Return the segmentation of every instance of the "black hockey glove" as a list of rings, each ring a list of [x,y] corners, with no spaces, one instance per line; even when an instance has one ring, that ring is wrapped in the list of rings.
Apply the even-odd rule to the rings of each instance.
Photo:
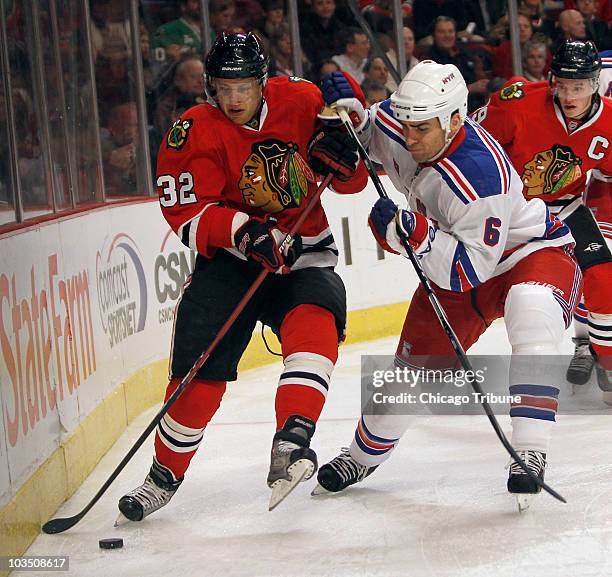
[[[277,221],[273,219],[264,220],[252,217],[235,232],[234,241],[236,248],[249,259],[259,262],[268,270],[273,272],[284,266],[291,267],[302,253],[302,240],[299,235],[295,235],[290,243],[281,251],[281,245],[287,234],[275,227]]]
[[[310,165],[315,172],[323,176],[331,174],[340,181],[348,181],[356,171],[359,159],[356,143],[348,133],[342,130],[319,130],[312,138],[308,147],[308,153]]]

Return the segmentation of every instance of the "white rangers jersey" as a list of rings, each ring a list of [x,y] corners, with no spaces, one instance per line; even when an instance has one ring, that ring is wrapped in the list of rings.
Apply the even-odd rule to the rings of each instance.
[[[407,196],[410,209],[421,213],[429,219],[429,236],[415,251],[428,277],[441,288],[456,291],[466,291],[510,269],[517,262],[529,254],[545,247],[566,245],[574,242],[569,229],[548,211],[546,204],[539,199],[527,200],[522,196],[523,184],[500,145],[477,123],[469,119],[441,158],[432,163],[417,165],[407,150],[400,122],[393,117],[389,99],[372,106],[369,111],[370,116],[360,135],[372,158],[382,164],[393,184]]]

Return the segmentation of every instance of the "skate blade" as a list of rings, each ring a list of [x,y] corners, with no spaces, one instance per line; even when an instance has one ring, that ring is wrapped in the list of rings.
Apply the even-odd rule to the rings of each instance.
[[[314,474],[315,466],[313,462],[307,459],[299,459],[286,470],[292,478],[290,480],[280,479],[274,482],[271,486],[272,492],[269,504],[269,511],[271,511],[279,505],[295,488],[303,479],[308,478]]]
[[[132,522],[126,517],[121,513],[120,512],[114,523],[114,527],[119,527],[127,524]]]
[[[321,495],[330,494],[333,492],[326,490],[323,486],[318,483],[317,484],[311,493],[311,496],[316,496]]]
[[[522,513],[528,510],[531,504],[533,498],[533,494],[517,494],[515,496],[517,501],[518,509],[519,513]]]

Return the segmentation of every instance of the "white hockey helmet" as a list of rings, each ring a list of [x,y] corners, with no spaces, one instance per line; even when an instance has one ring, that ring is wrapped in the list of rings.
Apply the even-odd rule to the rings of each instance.
[[[439,64],[431,60],[424,60],[413,67],[406,75],[395,92],[391,96],[391,108],[395,117],[401,121],[419,122],[435,118],[439,118],[441,126],[445,131],[448,138],[450,130],[450,123],[453,113],[458,111],[463,121],[466,117],[467,111],[468,90],[465,81],[458,68],[452,64]]]

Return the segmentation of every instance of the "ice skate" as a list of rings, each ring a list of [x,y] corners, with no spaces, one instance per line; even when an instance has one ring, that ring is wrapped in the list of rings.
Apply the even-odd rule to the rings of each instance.
[[[591,352],[590,347],[589,338],[576,337],[572,339],[575,344],[575,350],[566,373],[566,378],[568,382],[578,385],[583,385],[588,382],[592,373],[595,362],[595,358]]]
[[[314,496],[322,494],[339,492],[352,485],[363,480],[375,470],[377,466],[369,467],[360,464],[351,457],[347,448],[343,448],[341,454],[328,463],[322,466],[317,477],[318,483],[310,495]]]
[[[182,482],[183,478],[176,480],[170,470],[159,464],[154,457],[152,466],[143,484],[119,499],[118,507],[121,512],[115,523],[115,527],[126,520],[136,522],[141,521],[150,514],[164,506],[168,503]]]
[[[509,478],[507,484],[508,491],[516,497],[519,511],[522,512],[529,508],[533,496],[541,491],[541,486],[532,480],[517,463],[513,461],[510,465]],[[525,450],[517,452],[529,469],[538,477],[543,480],[546,463],[546,454],[542,452],[534,450]]]
[[[269,506],[270,511],[280,504],[295,488],[302,481],[311,478],[317,469],[317,460],[315,452],[308,447],[315,428],[315,423],[304,417],[297,415],[292,415],[287,420],[283,428],[275,434],[271,452],[271,463],[267,481],[268,485],[272,490]]]
[[[596,365],[596,372],[598,385],[601,390],[603,395],[603,400],[607,405],[612,405],[612,370],[607,370],[598,363]]]

